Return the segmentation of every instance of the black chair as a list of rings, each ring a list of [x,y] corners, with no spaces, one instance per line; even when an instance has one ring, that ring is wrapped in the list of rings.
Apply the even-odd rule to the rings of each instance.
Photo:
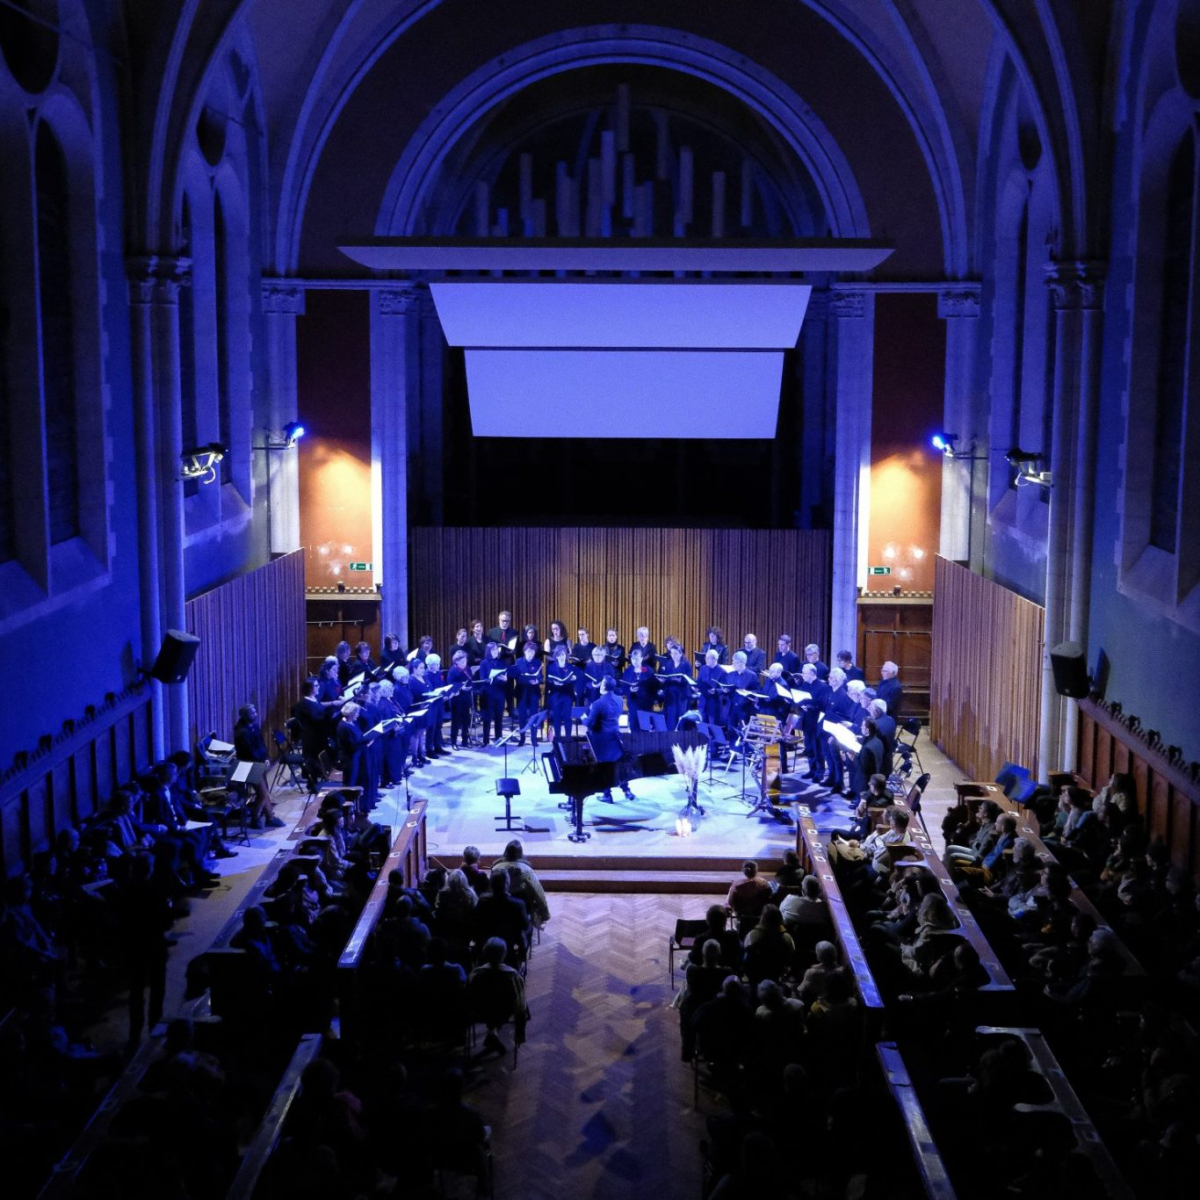
[[[902,748],[915,757],[919,771],[925,772],[917,748],[917,742],[922,726],[920,718],[912,717],[900,720],[896,745],[897,752],[902,752]],[[907,742],[903,741],[903,734],[908,734],[911,740]]]
[[[669,967],[671,990],[675,991],[675,954],[690,952],[697,939],[707,931],[708,925],[705,919],[677,919],[673,934],[669,937],[668,946]]]
[[[276,747],[276,756],[273,764],[274,768],[271,784],[272,790],[279,785],[285,773],[289,775],[289,785],[298,788],[305,786],[302,774],[305,763],[304,755],[296,740],[298,731],[293,727],[293,719],[286,722],[287,735],[278,730],[274,732],[273,737]]]
[[[922,798],[931,778],[930,773],[923,773],[914,784],[906,799],[906,803],[911,812],[918,820],[928,839],[928,833],[922,813]]]

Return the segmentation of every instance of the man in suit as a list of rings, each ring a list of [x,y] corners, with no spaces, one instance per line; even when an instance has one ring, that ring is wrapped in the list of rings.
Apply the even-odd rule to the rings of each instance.
[[[789,634],[781,634],[778,639],[778,649],[773,661],[782,665],[784,673],[790,677],[798,673],[801,667],[801,662],[798,655],[791,648],[792,640]]]
[[[592,751],[598,763],[614,763],[617,777],[627,801],[636,799],[621,772],[621,761],[624,756],[624,748],[620,740],[619,723],[622,710],[622,703],[617,693],[615,680],[611,674],[605,673],[599,678],[599,695],[588,708],[584,721]],[[613,802],[611,788],[606,788],[601,799],[607,802]]]
[[[302,684],[300,698],[291,710],[292,719],[298,722],[301,748],[304,761],[303,772],[310,791],[315,791],[322,774],[320,755],[329,745],[330,723],[327,708],[317,698],[320,683],[316,678],[309,678]]]
[[[755,674],[757,683],[757,676],[766,670],[766,659],[765,652],[758,648],[756,635],[749,633],[744,636],[744,651],[746,658],[746,665],[748,670]]]
[[[903,688],[898,678],[898,667],[893,661],[887,661],[882,664],[881,671],[881,680],[876,689],[876,698],[886,702],[888,713],[899,722],[900,713],[903,696]]]
[[[897,731],[897,721],[889,714],[886,702],[876,698],[868,706],[869,716],[875,723],[877,733],[883,745],[884,755],[880,772],[890,779],[893,768]]]
[[[808,770],[805,777],[819,783],[823,781],[826,771],[825,739],[821,729],[825,709],[831,690],[828,684],[819,679],[816,665],[806,662],[801,669],[801,684],[799,690],[809,693],[812,699],[801,704],[801,726],[804,738],[805,751],[808,759]]]

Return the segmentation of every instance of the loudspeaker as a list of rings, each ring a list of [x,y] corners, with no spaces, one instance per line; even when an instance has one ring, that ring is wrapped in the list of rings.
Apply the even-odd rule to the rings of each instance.
[[[176,684],[184,681],[198,650],[200,643],[199,638],[186,632],[175,630],[167,630],[161,648],[149,673],[151,677],[165,684]]]
[[[1086,667],[1083,648],[1076,642],[1063,642],[1053,647],[1050,652],[1056,690],[1059,695],[1075,698],[1085,698],[1089,695],[1090,683]]]

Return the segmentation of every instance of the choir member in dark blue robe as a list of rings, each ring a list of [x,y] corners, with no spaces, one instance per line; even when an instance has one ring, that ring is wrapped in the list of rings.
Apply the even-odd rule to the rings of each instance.
[[[719,665],[720,661],[718,649],[710,645],[705,660],[698,673],[701,696],[701,712],[704,723],[724,727],[725,695],[721,685],[726,679],[728,673]]]
[[[804,654],[805,661],[814,665],[816,669],[818,678],[823,682],[828,682],[830,668],[821,660],[819,647],[814,644],[810,644],[805,647]]]
[[[756,634],[745,634],[743,648],[747,661],[747,669],[756,676],[756,688],[759,677],[765,670],[767,665],[765,652],[758,648]]]
[[[615,686],[616,678],[602,646],[592,646],[591,660],[583,670],[582,693],[584,704],[589,705],[600,696],[600,682],[602,678],[610,678]],[[611,690],[615,696],[616,691],[615,687]]]
[[[643,665],[653,670],[658,670],[658,653],[654,642],[649,639],[649,630],[645,626],[637,628],[635,641],[630,647],[630,655],[635,648],[641,651]]]
[[[541,707],[542,666],[539,658],[540,648],[535,641],[529,640],[524,645],[522,654],[509,670],[515,684],[517,699],[517,718],[519,728],[524,729],[527,723],[537,715]],[[533,745],[537,745],[537,732],[536,727],[531,731]],[[519,745],[525,745],[525,734],[521,733]]]
[[[838,667],[829,672],[831,693],[826,703],[826,720],[843,724],[849,728],[853,726],[859,707],[856,701],[846,688],[844,674]],[[845,790],[843,786],[844,766],[843,755],[837,742],[829,734],[826,744],[827,774],[826,785],[834,795],[845,795]]]
[[[656,678],[652,667],[644,663],[641,649],[636,643],[629,653],[630,664],[620,678],[621,690],[627,698],[630,715],[630,726],[634,729],[639,728],[635,714],[653,712],[658,691]]]
[[[360,705],[351,701],[342,707],[342,718],[337,728],[337,743],[344,785],[348,787],[361,787],[363,791],[358,801],[359,812],[366,813],[376,805],[378,797],[378,777],[371,771],[368,751],[378,738],[378,733],[362,730],[357,723],[363,711]]]
[[[384,732],[379,741],[383,759],[383,774],[380,782],[386,786],[396,785],[402,781],[406,772],[407,732],[399,721]],[[404,711],[396,697],[396,685],[390,680],[383,680],[379,686],[379,699],[377,705],[380,720],[396,718],[403,719]]]
[[[554,739],[566,737],[571,723],[571,715],[575,694],[576,669],[568,663],[568,648],[565,642],[560,642],[555,649],[552,661],[547,670],[547,690],[549,717]]]
[[[888,661],[882,664],[881,671],[881,679],[876,688],[876,698],[884,701],[887,705],[888,714],[899,723],[901,719],[900,713],[903,700],[903,688],[897,677],[898,673],[898,667],[894,662]]]
[[[822,730],[826,704],[831,691],[830,686],[818,677],[816,664],[805,663],[801,669],[800,691],[808,693],[812,700],[801,702],[801,725],[808,764],[806,777],[818,783],[823,782],[827,770],[825,746],[825,736]]]
[[[844,672],[847,684],[857,680],[865,682],[865,675],[861,668],[857,667],[854,663],[853,652],[844,650],[837,654],[837,665]]]
[[[658,680],[663,699],[664,713],[668,731],[674,731],[683,712],[687,709],[692,687],[692,674],[690,665],[684,657],[682,649],[678,643],[672,642],[670,652],[670,660],[661,672]]]
[[[790,635],[782,634],[778,638],[777,649],[773,661],[782,665],[785,674],[790,679],[798,674],[802,665],[800,658],[792,649]]]
[[[553,620],[549,626],[549,634],[545,641],[543,648],[548,662],[554,663],[556,650],[561,646],[565,647],[569,656],[572,649],[572,645],[566,633],[566,628],[561,621]]]
[[[753,702],[746,697],[738,694],[739,691],[758,692],[758,676],[747,668],[747,657],[744,651],[738,650],[733,656],[734,670],[727,673],[724,682],[728,699],[727,719],[729,731],[734,732],[751,716],[755,709]]]
[[[445,747],[443,728],[446,710],[446,701],[440,697],[433,700],[428,716],[428,734],[429,758],[443,757],[448,753]],[[444,687],[446,682],[442,672],[440,656],[431,653],[426,660],[426,673],[425,682],[430,691]]]
[[[607,658],[614,671],[614,677],[619,678],[624,669],[626,662],[625,647],[619,642],[619,632],[615,629],[607,629],[604,647]]]
[[[582,628],[578,630],[576,641],[569,654],[569,660],[577,671],[576,692],[577,704],[582,707],[590,704],[598,695],[598,688],[588,689],[586,673],[593,660],[593,650],[597,648],[591,640],[589,630]]]
[[[728,662],[728,647],[724,642],[723,631],[718,627],[713,626],[708,628],[705,635],[704,644],[698,654],[705,657],[701,660],[706,663],[708,651],[712,650],[718,652],[717,664],[724,664]]]
[[[468,745],[473,700],[472,677],[467,649],[463,648],[453,652],[451,668],[447,675],[447,683],[457,689],[451,693],[449,704],[451,724],[449,745],[452,751],[457,748],[465,749]]]
[[[490,642],[487,647],[487,652],[478,674],[486,681],[481,690],[483,699],[482,717],[483,721],[483,744],[488,745],[492,740],[501,736],[505,702],[505,692],[508,679],[508,666],[503,662],[500,643]]]
[[[389,676],[394,667],[405,664],[405,653],[397,635],[393,633],[384,634],[380,655],[379,666],[387,670]]]

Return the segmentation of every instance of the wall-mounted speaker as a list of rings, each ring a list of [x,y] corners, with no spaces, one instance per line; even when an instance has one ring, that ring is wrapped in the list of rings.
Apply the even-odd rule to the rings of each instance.
[[[200,638],[186,632],[175,630],[168,630],[165,634],[162,644],[149,675],[153,678],[165,684],[177,684],[185,680],[200,645]]]
[[[1074,642],[1063,642],[1053,647],[1050,652],[1056,690],[1059,695],[1075,698],[1086,698],[1090,691],[1090,681],[1087,671],[1083,647]]]

